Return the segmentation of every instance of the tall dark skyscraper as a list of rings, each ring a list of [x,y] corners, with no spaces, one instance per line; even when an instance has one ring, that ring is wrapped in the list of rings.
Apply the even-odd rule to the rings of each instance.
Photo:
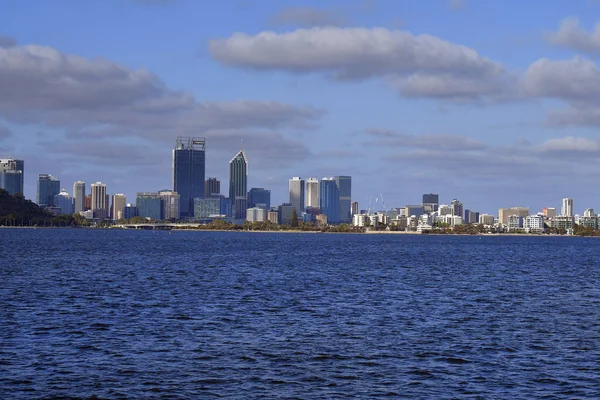
[[[340,203],[340,198],[338,186],[335,178],[324,178],[320,181],[319,196],[319,205],[321,212],[327,216],[327,223],[336,223],[340,222],[340,213],[339,209]],[[348,214],[350,211],[350,207],[349,205]]]
[[[178,137],[173,152],[173,162],[172,166],[173,174],[173,191],[180,195],[180,214],[182,218],[186,218],[193,217],[193,198],[204,198],[205,176],[205,138],[185,137]]]
[[[47,174],[38,174],[37,191],[37,204],[41,206],[54,206],[54,196],[60,193],[60,181],[51,175]]]
[[[248,163],[246,155],[242,148],[230,162],[229,185],[229,197],[231,205],[231,211],[233,219],[245,219],[247,206],[247,177]]]
[[[339,193],[339,205],[338,210],[339,214],[338,221],[341,222],[349,222],[352,220],[351,209],[351,176],[337,176],[334,177]]]
[[[212,178],[208,178],[205,182],[204,194],[206,198],[217,197],[219,197],[220,193],[220,182],[217,178],[211,177]]]
[[[24,160],[6,159],[0,159],[0,188],[5,189],[11,195],[24,192]]]
[[[422,204],[424,211],[424,212],[428,213],[433,212],[438,210],[439,204],[439,195],[437,194],[430,193],[426,194],[423,194],[422,199]]]

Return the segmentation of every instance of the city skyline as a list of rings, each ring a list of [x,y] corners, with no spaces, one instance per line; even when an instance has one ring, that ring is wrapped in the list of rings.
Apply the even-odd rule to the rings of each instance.
[[[596,100],[600,94],[600,72],[595,55],[599,46],[593,33],[600,11],[599,2],[576,0],[542,8],[519,2],[433,1],[429,2],[378,0],[315,2],[282,1],[205,3],[183,0],[98,2],[66,5],[7,0],[0,16],[0,81],[6,84],[0,96],[0,156],[26,160],[24,195],[35,200],[38,174],[53,174],[68,191],[73,181],[107,182],[110,193],[123,193],[130,199],[140,192],[171,187],[170,156],[163,151],[178,136],[205,136],[209,145],[205,174],[227,184],[227,161],[242,139],[253,168],[247,186],[271,189],[273,205],[289,200],[288,181],[292,176],[319,177],[346,174],[353,177],[352,197],[362,205],[382,193],[388,205],[419,204],[421,193],[441,192],[444,204],[458,197],[467,208],[492,213],[499,208],[525,204],[532,209],[561,206],[561,198],[573,197],[577,204],[598,208],[595,191],[586,177],[600,172],[595,160],[600,154]],[[162,21],[160,31],[146,21]],[[520,11],[516,21],[512,13],[517,5]]]

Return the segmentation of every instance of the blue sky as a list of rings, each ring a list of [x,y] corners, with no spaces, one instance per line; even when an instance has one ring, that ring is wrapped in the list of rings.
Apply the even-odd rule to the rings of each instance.
[[[600,53],[599,2],[594,0],[533,2],[470,0],[406,1],[363,0],[349,1],[228,1],[158,0],[54,1],[0,0],[0,154],[26,160],[26,197],[35,198],[37,173],[52,173],[69,192],[75,180],[107,183],[109,193],[125,193],[133,203],[137,191],[153,191],[171,187],[171,149],[178,134],[207,137],[207,176],[218,176],[226,193],[228,162],[244,143],[249,160],[249,186],[272,189],[272,205],[287,200],[288,178],[352,175],[354,200],[367,209],[369,200],[383,194],[387,208],[420,203],[422,193],[438,192],[443,203],[459,198],[467,208],[495,214],[498,207],[529,206],[534,212],[544,207],[559,207],[562,197],[574,197],[576,213],[589,207],[599,209],[594,177],[599,174],[600,74],[597,63]]]

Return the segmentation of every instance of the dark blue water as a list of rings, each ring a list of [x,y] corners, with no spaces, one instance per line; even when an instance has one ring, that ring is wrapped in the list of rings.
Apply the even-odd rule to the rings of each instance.
[[[129,231],[0,229],[0,399],[59,398],[134,398],[189,399],[218,397],[233,398],[511,398],[600,398],[600,240],[592,238],[465,237],[398,235],[363,235]]]

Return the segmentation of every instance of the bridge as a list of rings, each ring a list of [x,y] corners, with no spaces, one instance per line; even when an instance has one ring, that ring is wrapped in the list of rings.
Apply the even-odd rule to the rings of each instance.
[[[175,228],[196,227],[200,225],[199,223],[136,223],[132,224],[126,224],[114,225],[114,227],[119,228],[125,229],[144,230],[170,230]]]

